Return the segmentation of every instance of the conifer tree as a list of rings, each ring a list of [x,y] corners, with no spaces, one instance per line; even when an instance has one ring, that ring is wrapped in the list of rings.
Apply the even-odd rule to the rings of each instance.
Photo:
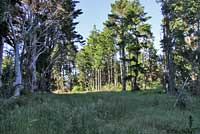
[[[126,71],[127,73],[126,66],[126,58],[126,48],[131,45],[128,44],[132,43],[133,45],[131,53],[135,52],[134,53],[131,58],[132,59],[134,59],[135,63],[134,67],[132,67],[135,73],[134,82],[135,89],[138,89],[137,81],[139,66],[138,60],[140,52],[140,50],[143,46],[141,44],[139,40],[141,40],[138,38],[148,38],[148,34],[149,35],[151,36],[150,27],[149,25],[144,23],[145,22],[150,18],[146,17],[146,13],[145,13],[143,8],[140,4],[138,0],[131,1],[125,0],[118,0],[111,6],[112,8],[111,13],[107,22],[106,21],[106,25],[114,30],[117,41],[117,43],[120,49],[119,51],[121,58],[122,73],[121,74],[122,86],[122,90],[125,91],[126,89],[126,81],[128,77],[127,76]],[[135,57],[133,57],[134,54]]]

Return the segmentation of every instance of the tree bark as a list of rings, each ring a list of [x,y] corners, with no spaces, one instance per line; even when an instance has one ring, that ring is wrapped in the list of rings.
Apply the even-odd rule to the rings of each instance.
[[[137,68],[136,70],[134,80],[134,86],[133,90],[136,91],[140,90],[140,89],[137,83],[138,75],[139,73]],[[137,53],[136,65],[138,65],[138,62],[139,54]]]
[[[164,46],[166,46],[166,51],[167,51],[166,55],[167,59],[167,71],[168,77],[167,77],[168,79],[166,83],[168,83],[168,94],[173,95],[175,95],[176,91],[175,93],[175,73],[174,69],[173,56],[173,52],[172,54],[173,48],[172,49],[173,45],[173,44],[171,40],[171,35],[169,23],[169,13],[166,12],[165,15],[165,19],[166,25],[164,27],[164,40],[165,38],[164,44],[165,42]]]
[[[99,69],[97,69],[97,91],[99,91]]]
[[[125,48],[123,45],[122,50],[122,58],[121,56],[122,60],[121,58],[122,64],[122,91],[126,91],[126,59],[125,52]]]
[[[46,42],[44,42],[43,46],[39,47],[38,46],[38,40],[37,33],[35,33],[30,37],[29,41],[30,39],[30,43],[31,49],[29,48],[28,47],[30,55],[30,59],[27,59],[31,61],[29,63],[30,79],[29,77],[30,81],[29,79],[30,83],[29,82],[30,86],[29,84],[30,87],[30,92],[32,93],[38,88],[37,81],[37,71],[36,64],[38,59],[41,54],[45,52],[46,49],[45,48]],[[62,72],[62,67],[61,70]],[[62,73],[61,76],[62,78]]]
[[[171,95],[175,95],[176,91],[175,93],[175,74],[174,70],[173,55],[171,51],[169,54],[169,59],[168,64],[169,74],[167,75],[169,75],[168,79],[169,78],[168,80],[169,84],[169,88],[168,86],[169,92]]]
[[[32,60],[30,64],[29,69],[31,73],[31,79],[30,83],[31,81],[30,85],[31,83],[30,88],[31,88],[30,91],[31,93],[35,93],[34,92],[37,88],[37,78],[36,63],[36,56],[35,58],[33,55]]]
[[[0,90],[2,86],[2,65],[3,57],[3,53],[4,43],[3,38],[4,37],[0,36]]]
[[[93,81],[92,83],[93,87],[93,90],[95,90],[95,71],[94,69],[92,75],[93,75],[92,79],[93,78],[92,82]]]
[[[111,72],[110,70],[111,74],[111,83],[112,85],[114,81],[113,76],[113,55],[111,58],[111,64],[110,68],[111,66]]]
[[[123,74],[122,76],[123,72],[122,74],[123,70],[122,72],[122,65],[123,67],[122,63],[123,65],[122,60],[122,49],[120,49],[120,84],[122,84]]]
[[[28,75],[30,75],[29,80],[30,84],[29,82],[30,86],[29,84],[30,88],[30,92],[33,93],[37,88],[37,73],[36,66],[36,62],[39,56],[37,52],[37,34],[35,34],[33,35],[32,36],[31,48],[30,53],[29,70],[30,74]]]
[[[99,90],[101,90],[102,86],[102,69],[99,69]]]
[[[11,28],[11,30],[13,34],[13,42],[15,53],[15,82],[13,83],[14,89],[14,96],[20,96],[20,92],[22,87],[22,79],[21,68],[21,64],[20,49],[20,43],[16,36],[16,33],[14,29],[13,23],[11,19],[9,19],[9,24]]]
[[[107,69],[108,73],[107,76],[108,76],[108,80],[107,84],[111,84],[111,76],[110,63],[108,63],[108,68]]]
[[[21,72],[20,53],[19,54],[20,48],[20,44],[16,43],[15,46],[15,79],[14,88],[15,86],[14,96],[20,96],[20,93],[22,85],[22,77]]]
[[[117,65],[117,58],[115,53],[114,58],[114,83],[116,89],[117,87],[118,78]]]
[[[98,69],[97,73],[98,71],[98,85],[97,88],[98,86],[98,91],[100,91],[100,69]]]
[[[98,72],[96,68],[95,70],[95,88],[97,92],[98,90]]]

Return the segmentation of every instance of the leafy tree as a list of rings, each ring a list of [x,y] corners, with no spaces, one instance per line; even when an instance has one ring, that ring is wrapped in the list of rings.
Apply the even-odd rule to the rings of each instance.
[[[56,68],[55,66],[59,66],[63,67],[70,63],[70,64],[74,66],[74,58],[77,50],[75,43],[83,43],[81,34],[80,36],[76,31],[75,28],[78,23],[74,21],[78,16],[82,13],[80,9],[76,9],[75,7],[78,1],[72,0],[67,0],[61,1],[57,0],[43,1],[36,1],[22,0],[12,1],[7,2],[3,0],[0,5],[0,15],[1,19],[0,26],[1,24],[0,31],[0,65],[2,62],[3,46],[4,42],[14,48],[15,76],[15,81],[13,85],[15,89],[14,96],[19,96],[22,88],[30,89],[30,92],[34,92],[39,86],[43,88],[49,88],[51,80],[52,70]],[[6,14],[4,17],[4,10]],[[0,70],[0,75],[2,74]],[[62,65],[55,64],[57,63]],[[12,51],[9,52],[13,53]],[[66,69],[70,70],[69,68]]]
[[[14,57],[15,69],[14,67],[15,73],[15,82],[13,83],[14,89],[14,96],[19,96],[22,88],[22,78],[21,61],[21,57],[20,53],[21,45],[23,42],[23,33],[22,35],[23,27],[23,20],[25,16],[23,15],[25,15],[22,9],[21,8],[22,4],[21,1],[9,1],[7,11],[7,21],[6,21],[9,27],[9,33],[6,38],[6,43],[7,43],[12,47],[14,48]]]

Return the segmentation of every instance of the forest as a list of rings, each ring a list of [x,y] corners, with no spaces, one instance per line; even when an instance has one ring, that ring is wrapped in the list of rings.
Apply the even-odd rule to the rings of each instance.
[[[82,33],[78,32],[77,27],[79,23],[76,19],[85,13],[82,10],[77,8],[77,4],[85,1],[71,0],[0,0],[0,134],[62,134],[66,133],[73,134],[107,134],[111,133],[120,134],[196,134],[200,133],[200,97],[200,0],[155,0],[160,7],[162,15],[162,23],[160,27],[161,36],[160,43],[161,53],[155,48],[155,36],[152,31],[151,16],[148,12],[145,12],[144,7],[139,0],[116,0],[111,5],[111,10],[107,16],[107,20],[103,24],[103,29],[98,29],[95,24],[86,40],[83,38]]]

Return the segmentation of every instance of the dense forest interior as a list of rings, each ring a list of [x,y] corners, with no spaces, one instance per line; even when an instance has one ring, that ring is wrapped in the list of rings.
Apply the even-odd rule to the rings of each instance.
[[[15,133],[14,128],[23,127],[15,131],[20,134],[44,133],[40,127],[41,131],[31,131],[31,126],[14,126],[8,123],[9,119],[23,123],[22,116],[15,116],[19,114],[16,110],[14,115],[8,112],[23,106],[21,113],[27,114],[26,108],[33,105],[35,109],[41,112],[41,106],[46,103],[46,111],[51,117],[45,118],[45,122],[48,128],[47,119],[52,117],[53,106],[47,106],[50,102],[56,106],[57,102],[51,102],[50,98],[59,101],[66,99],[67,103],[62,105],[69,108],[64,110],[61,106],[54,109],[68,111],[71,115],[70,119],[72,127],[66,132],[75,134],[126,133],[143,133],[135,129],[129,131],[128,125],[137,127],[137,123],[142,124],[138,129],[143,127],[156,128],[149,131],[147,129],[146,133],[192,134],[200,131],[196,130],[200,123],[200,119],[194,120],[199,117],[200,109],[196,107],[199,102],[198,96],[200,95],[200,0],[155,0],[160,6],[162,17],[162,24],[159,26],[162,37],[159,44],[162,51],[159,53],[155,46],[155,36],[152,31],[152,24],[150,24],[151,14],[145,12],[144,7],[139,0],[116,0],[110,5],[112,10],[108,14],[107,20],[103,23],[103,29],[99,29],[95,24],[86,40],[82,36],[77,29],[78,22],[77,18],[84,14],[83,10],[77,8],[77,4],[85,1],[73,0],[0,0],[0,126],[0,133],[7,134]],[[135,117],[131,113],[132,108],[142,106],[148,107],[145,101],[141,99],[149,100],[150,106],[158,108],[151,119],[148,115],[156,109],[149,108],[147,114],[142,108],[133,112],[136,116],[142,114],[149,118],[141,119],[147,122],[143,122],[139,119],[133,120],[128,120],[125,116]],[[84,117],[90,120],[88,115],[75,116],[80,110],[84,114],[88,114],[84,110],[86,103],[95,103],[87,108],[89,109],[97,108],[97,113],[89,112],[94,118],[98,118],[95,125],[91,129],[89,121],[84,127],[85,120]],[[113,125],[113,132],[111,129],[99,128],[99,125],[104,124],[109,121],[113,121],[108,125]],[[120,120],[123,127],[123,120],[128,122],[127,126],[122,130],[117,130]],[[171,118],[161,117],[161,113],[168,110],[168,115],[172,114]],[[74,100],[72,93],[87,93],[92,92],[88,95],[75,95],[77,100]],[[33,124],[40,119],[34,119],[37,113],[32,113]],[[183,124],[178,128],[178,124],[186,120],[187,129]],[[29,95],[31,100],[39,103],[40,108],[36,106],[35,102],[28,101]],[[80,109],[69,111],[72,106],[80,108]],[[156,118],[162,120],[161,124],[155,123]],[[105,101],[106,97],[111,97],[108,105]],[[64,98],[62,94],[60,100],[58,93],[67,94]],[[14,131],[7,131],[6,125]],[[65,133],[63,128],[63,132],[55,130],[55,133]],[[118,92],[113,94],[114,98],[111,100],[113,91]],[[54,129],[47,133],[54,134]],[[148,121],[155,124],[149,126]],[[119,107],[111,106],[118,103]],[[79,105],[85,100],[83,106]],[[177,111],[169,111],[174,108]],[[178,112],[184,112],[178,116]],[[42,98],[41,92],[45,94]],[[176,116],[181,118],[175,120]],[[81,117],[83,122],[79,123]],[[71,99],[67,99],[68,94]],[[64,128],[64,123],[60,126]],[[134,101],[132,105],[130,101]],[[126,105],[130,104],[130,108]]]

